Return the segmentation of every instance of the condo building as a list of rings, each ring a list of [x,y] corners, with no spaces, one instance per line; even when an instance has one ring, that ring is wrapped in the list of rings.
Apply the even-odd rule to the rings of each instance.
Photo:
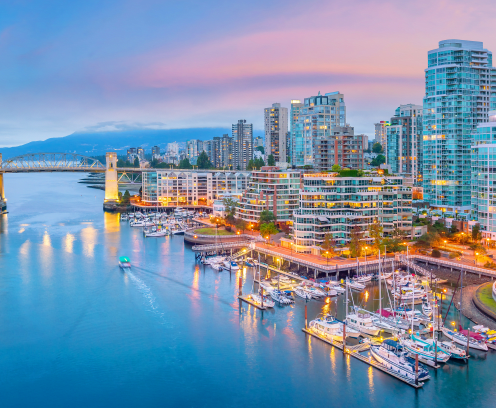
[[[473,136],[472,155],[472,214],[478,221],[481,227],[483,238],[496,239],[496,110],[488,112],[488,119],[484,122],[479,124],[476,132]]]
[[[375,124],[375,133],[374,142],[376,143],[380,143],[383,148],[384,152],[386,152],[387,145],[386,128],[386,127],[390,125],[388,121],[379,121],[381,122]]]
[[[291,114],[291,142],[292,146],[291,159],[291,164],[297,166],[314,165],[314,161],[315,141],[319,138],[330,138],[333,127],[346,125],[346,108],[344,100],[344,95],[338,92],[333,92],[323,95],[319,94],[305,99],[303,104],[292,101]]]
[[[251,223],[259,223],[260,217],[260,213],[265,210],[273,212],[277,223],[281,223],[290,224],[292,220],[292,213],[299,207],[300,171],[281,170],[278,166],[266,166],[257,171],[253,171],[246,190],[240,198],[239,205],[236,211],[236,217]]]
[[[203,141],[195,139],[191,139],[193,140],[188,140],[186,144],[186,153],[187,157],[190,161],[195,160],[204,149],[203,148]]]
[[[352,229],[358,227],[363,233],[363,240],[370,240],[366,233],[370,224],[376,221],[383,225],[383,233],[385,237],[390,236],[394,229],[398,228],[411,235],[412,225],[412,185],[411,180],[399,176],[385,177],[387,176],[340,177],[334,173],[320,174],[303,174],[299,209],[293,212],[293,230],[295,249],[301,252],[311,252],[310,247],[321,245],[326,234],[330,234],[339,244],[349,244]]]
[[[246,170],[248,163],[253,157],[253,124],[246,124],[246,120],[238,120],[237,123],[232,125],[233,153],[233,168],[236,170]]]
[[[280,103],[274,103],[272,107],[264,109],[265,146],[264,148],[266,157],[272,154],[276,162],[286,162],[288,153],[287,146],[288,118],[288,109],[284,107],[281,107]]]
[[[428,51],[428,67],[425,71],[425,96],[423,102],[423,183],[424,198],[431,206],[444,211],[469,213],[471,206],[471,149],[472,135],[477,132],[477,126],[486,120],[489,110],[496,109],[496,71],[492,64],[492,53],[483,47],[483,42],[459,40],[445,40],[439,42],[439,48]]]
[[[354,135],[354,127],[348,126],[336,126],[332,129],[330,137],[326,136],[320,136],[315,139],[314,144],[314,163],[313,168],[317,171],[323,171],[330,170],[334,164],[339,164],[342,168],[355,169],[364,169],[364,150],[368,140],[367,135]]]
[[[422,182],[422,129],[423,107],[419,105],[409,104],[404,105],[400,105],[396,110],[388,125],[384,127],[387,140],[385,149],[386,163],[390,166],[392,173],[405,176],[412,177],[415,186],[421,186]]]
[[[192,205],[207,205],[211,206],[216,199],[220,199],[225,195],[239,196],[246,190],[251,174],[250,172],[216,171],[203,170],[199,171],[189,170],[159,170],[155,171],[146,171],[142,173],[142,202],[144,206],[168,207]]]

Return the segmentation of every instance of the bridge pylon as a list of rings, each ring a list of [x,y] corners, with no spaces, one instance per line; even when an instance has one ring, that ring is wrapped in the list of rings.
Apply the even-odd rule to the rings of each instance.
[[[119,198],[118,193],[118,188],[117,165],[117,154],[114,152],[106,152],[106,160],[105,183],[105,198],[104,202],[109,204],[113,203],[117,203]]]

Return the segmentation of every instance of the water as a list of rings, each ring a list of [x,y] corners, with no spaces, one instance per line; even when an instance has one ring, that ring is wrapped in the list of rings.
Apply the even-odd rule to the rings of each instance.
[[[245,307],[240,315],[237,299],[237,276],[195,265],[193,251],[184,246],[182,237],[144,239],[140,231],[118,221],[118,216],[102,212],[103,192],[76,183],[78,174],[10,174],[4,177],[10,213],[0,220],[0,393],[2,407],[25,406],[77,407],[128,406],[236,407],[241,405],[268,406],[409,406],[491,406],[496,396],[495,354],[474,351],[469,365],[450,363],[436,371],[429,369],[433,378],[417,391],[397,380],[350,357],[316,339],[307,338],[300,330],[304,325],[304,302],[298,298],[294,307],[279,307],[264,313]],[[326,310],[342,312],[343,306],[340,300],[329,304],[313,301],[308,303],[309,319]],[[121,272],[117,265],[118,256],[130,256],[133,265],[132,272]],[[252,287],[252,270],[243,274],[244,292]],[[378,296],[370,288],[367,303]],[[360,302],[364,295],[355,295]]]

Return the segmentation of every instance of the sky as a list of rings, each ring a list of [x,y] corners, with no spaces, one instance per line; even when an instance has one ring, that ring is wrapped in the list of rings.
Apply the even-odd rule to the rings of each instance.
[[[491,0],[429,0],[406,1],[362,0],[336,1],[252,0],[248,1],[224,0],[195,1],[121,0],[117,1],[91,0],[52,1],[0,0],[0,146],[12,146],[83,131],[110,130],[116,124],[139,128],[229,127],[239,119],[245,119],[254,124],[254,129],[263,129],[263,110],[276,101],[289,108],[291,99],[300,99],[321,93],[339,91],[345,95],[348,121],[358,132],[373,136],[375,122],[389,119],[400,104],[422,103],[427,51],[436,48],[439,40],[456,39],[483,41],[485,47],[496,52],[496,17]]]

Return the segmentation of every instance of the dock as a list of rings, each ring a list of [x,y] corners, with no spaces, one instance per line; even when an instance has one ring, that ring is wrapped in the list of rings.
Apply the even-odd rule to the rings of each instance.
[[[370,343],[362,343],[354,346],[346,346],[346,353],[359,360],[394,377],[411,386],[417,389],[423,387],[423,382],[419,381],[417,385],[414,380],[412,380],[407,377],[400,375],[392,370],[388,369],[383,365],[375,360],[370,356],[366,356],[359,353],[370,349]],[[326,339],[314,333],[307,329],[303,328],[302,331],[309,335],[310,335],[343,351],[343,343],[339,341],[335,341]]]
[[[248,297],[250,295],[240,295],[242,296],[238,296],[238,299],[247,303],[256,308],[260,310],[266,310],[267,308],[267,307],[256,304],[255,302]]]

